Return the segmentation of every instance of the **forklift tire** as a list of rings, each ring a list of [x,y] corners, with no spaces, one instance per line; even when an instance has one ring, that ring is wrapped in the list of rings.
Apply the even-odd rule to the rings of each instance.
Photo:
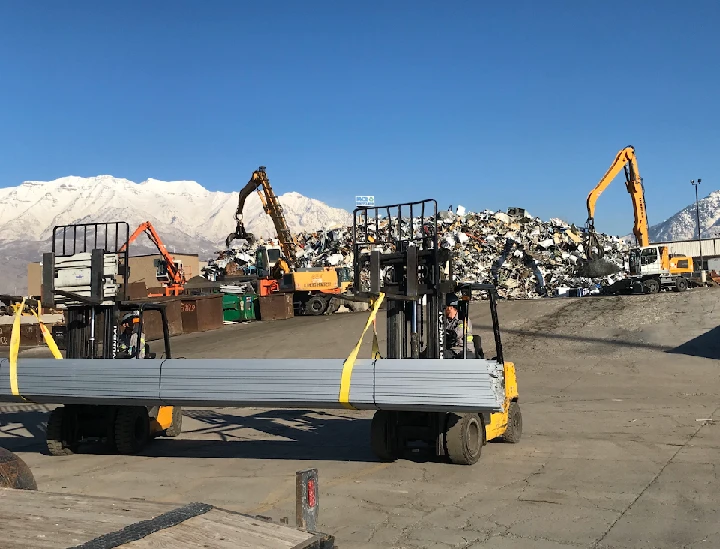
[[[654,294],[660,292],[660,284],[658,280],[654,279],[649,279],[644,281],[644,289],[645,293],[650,294]]]
[[[67,414],[67,409],[61,406],[52,410],[48,419],[46,430],[46,444],[49,455],[54,456],[74,455],[76,448],[76,442],[73,434],[75,430],[71,424],[71,414]]]
[[[318,316],[323,315],[326,310],[328,306],[328,300],[318,295],[314,295],[309,298],[304,307],[305,314],[314,316]]]
[[[168,428],[163,431],[163,437],[176,437],[180,435],[182,431],[182,420],[183,416],[181,407],[175,406],[172,413],[172,424]]]
[[[461,414],[449,413],[447,416],[447,426],[445,432],[445,437],[446,453],[448,458],[452,463],[460,465],[471,465],[475,463],[479,460],[484,442],[484,426],[479,414]]]
[[[678,292],[683,292],[687,290],[689,286],[688,280],[684,277],[677,277],[676,280],[675,286],[673,289]]]
[[[374,415],[371,424],[371,447],[373,452],[381,461],[388,462],[395,461],[399,455],[397,441],[389,436],[389,424],[392,416],[390,412],[385,410],[377,410]]]
[[[124,406],[119,407],[115,421],[115,444],[119,453],[128,455],[137,453],[142,450],[150,439],[150,425],[148,411],[145,407]]]
[[[520,407],[518,403],[513,401],[510,404],[508,411],[508,420],[506,429],[502,436],[503,442],[513,443],[517,443],[520,441],[522,433],[522,417]]]

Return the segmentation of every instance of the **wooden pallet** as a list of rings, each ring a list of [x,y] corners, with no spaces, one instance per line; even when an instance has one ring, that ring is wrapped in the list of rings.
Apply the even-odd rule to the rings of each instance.
[[[179,506],[175,504],[51,493],[0,488],[0,544],[3,549],[107,549],[113,547],[124,549],[247,549],[330,549],[334,547],[334,537],[323,534],[313,533],[200,503]]]

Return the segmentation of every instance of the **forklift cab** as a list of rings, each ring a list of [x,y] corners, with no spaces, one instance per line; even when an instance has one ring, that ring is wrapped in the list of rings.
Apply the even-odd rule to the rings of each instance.
[[[469,318],[471,301],[473,297],[473,292],[478,293],[489,303],[496,353],[492,360],[503,362],[502,345],[499,320],[497,310],[497,292],[495,286],[491,284],[471,283],[457,283],[455,293],[458,297],[458,309],[460,321]],[[463,350],[461,355],[453,358],[468,359],[485,359],[481,336],[475,331],[467,335],[463,322]]]
[[[151,359],[157,358],[157,353],[150,352],[150,346],[145,340],[145,313],[151,311],[156,311],[160,316],[163,333],[164,352],[161,358],[172,358],[171,352],[169,331],[165,303],[121,302],[118,307],[118,339],[124,339],[123,328],[124,324],[123,321],[128,315],[132,315],[131,320],[132,322],[128,324],[131,328],[131,334],[135,334],[141,345],[136,345],[131,353],[123,353],[119,344],[115,354],[115,358],[121,358],[136,359],[140,358]]]

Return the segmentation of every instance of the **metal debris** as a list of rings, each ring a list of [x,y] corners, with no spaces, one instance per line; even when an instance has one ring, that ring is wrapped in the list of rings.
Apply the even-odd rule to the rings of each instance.
[[[600,293],[600,287],[626,277],[625,258],[629,249],[628,244],[619,238],[601,234],[604,245],[604,267],[595,272],[585,263],[582,230],[557,218],[544,221],[521,208],[514,207],[504,211],[469,212],[461,205],[454,210],[438,212],[438,239],[440,246],[449,250],[454,259],[454,277],[459,280],[495,283],[500,297],[511,299],[529,299],[543,297],[581,296]],[[339,266],[353,266],[351,227],[297,235],[300,267]],[[220,252],[217,259],[210,262],[204,275],[214,281],[233,276],[254,274],[255,248],[264,243],[261,239],[255,243],[239,242],[234,248]],[[419,237],[427,234],[430,219],[417,219],[411,228],[409,219],[386,217],[377,226],[368,226],[368,241],[400,241],[412,232]]]

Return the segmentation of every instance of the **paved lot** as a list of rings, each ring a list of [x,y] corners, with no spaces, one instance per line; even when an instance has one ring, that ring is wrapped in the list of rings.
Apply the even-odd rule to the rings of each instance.
[[[43,407],[5,407],[0,410],[0,444],[18,453],[32,467],[41,490],[181,502],[203,501],[236,510],[294,520],[294,471],[308,467],[319,468],[321,491],[320,529],[337,535],[339,548],[444,548],[448,547],[552,549],[580,547],[609,549],[720,548],[720,484],[717,473],[720,432],[718,412],[720,388],[720,291],[696,290],[682,294],[501,303],[500,312],[505,329],[506,358],[517,363],[525,430],[521,444],[488,444],[478,465],[466,467],[408,459],[391,464],[377,463],[368,447],[369,414],[312,411],[212,409],[186,410],[185,432],[179,439],[157,440],[143,456],[80,455],[60,458],[45,457],[38,442],[47,414]],[[363,313],[235,326],[210,334],[184,336],[173,340],[176,355],[191,357],[344,357],[354,345],[366,317]],[[487,316],[478,312],[473,319],[490,343]]]

